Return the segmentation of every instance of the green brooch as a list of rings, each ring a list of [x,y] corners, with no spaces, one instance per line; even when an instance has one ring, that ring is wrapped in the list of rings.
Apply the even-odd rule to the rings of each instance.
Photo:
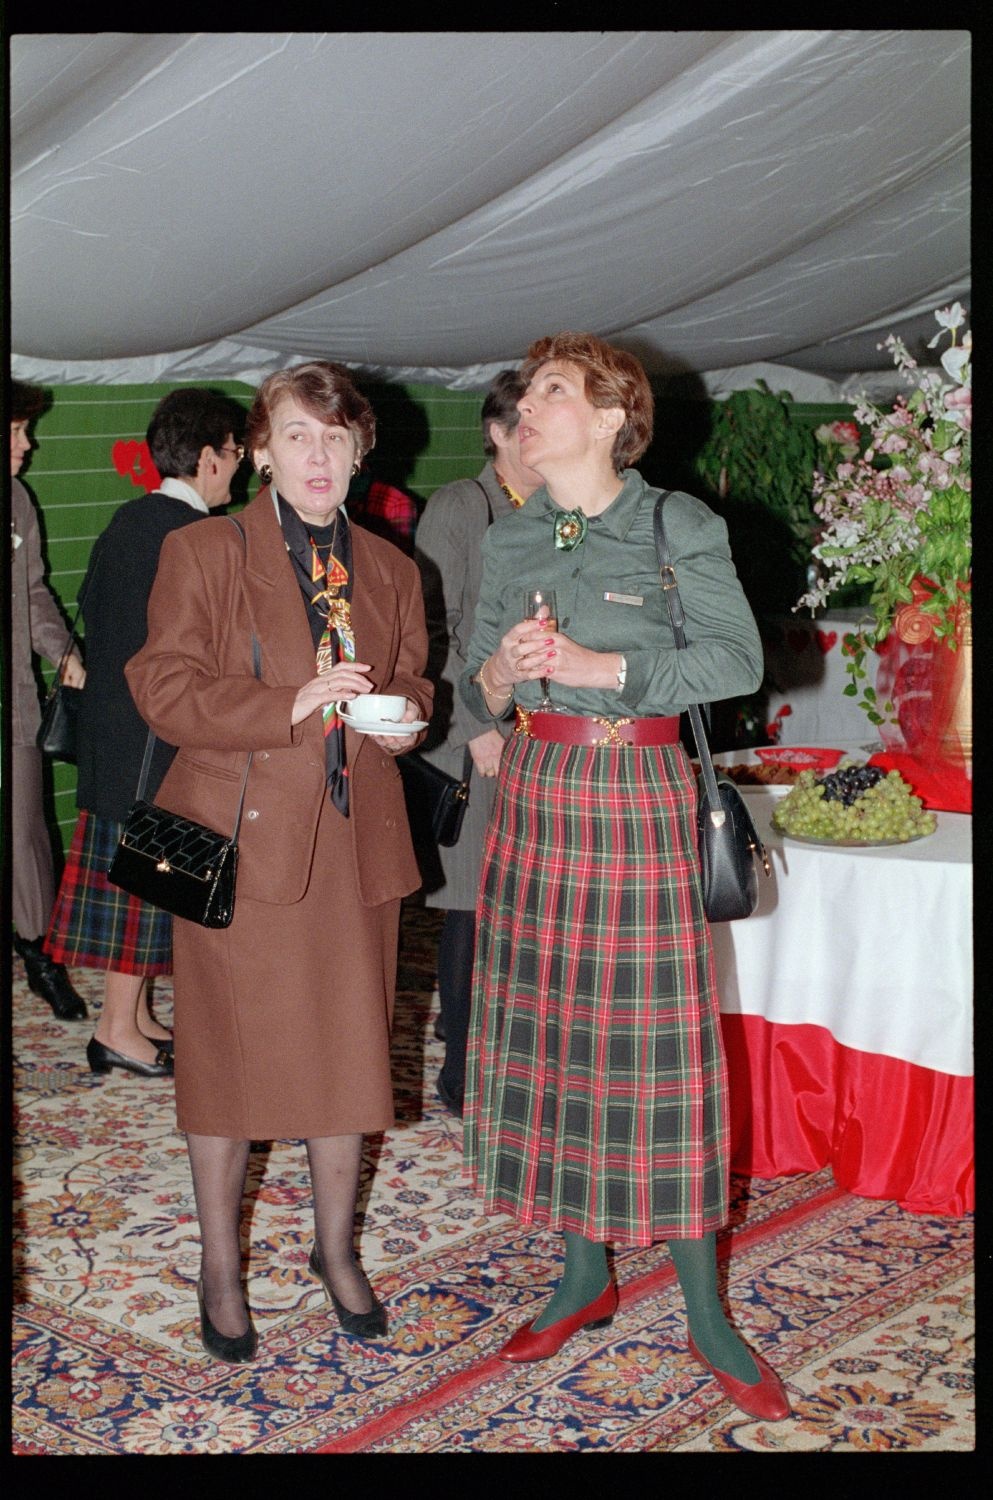
[[[555,547],[560,550],[571,551],[584,541],[587,533],[587,518],[581,510],[575,509],[570,511],[560,513],[556,518],[554,524]]]

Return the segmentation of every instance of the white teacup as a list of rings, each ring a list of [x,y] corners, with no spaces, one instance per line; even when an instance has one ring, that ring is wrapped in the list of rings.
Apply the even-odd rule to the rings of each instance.
[[[339,711],[344,712],[345,716],[362,723],[402,722],[407,702],[405,696],[370,693],[359,695],[352,700],[340,702],[336,705]]]

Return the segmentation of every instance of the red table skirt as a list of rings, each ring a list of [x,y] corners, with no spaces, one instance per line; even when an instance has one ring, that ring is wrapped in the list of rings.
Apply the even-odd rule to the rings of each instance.
[[[812,1171],[831,1164],[837,1184],[858,1195],[891,1201],[913,1213],[960,1216],[974,1208],[973,1078],[948,1075],[891,1058],[845,1048],[822,1026],[775,1024],[749,1015],[720,1015],[730,1074],[732,1167],[736,1171],[761,1178]]]

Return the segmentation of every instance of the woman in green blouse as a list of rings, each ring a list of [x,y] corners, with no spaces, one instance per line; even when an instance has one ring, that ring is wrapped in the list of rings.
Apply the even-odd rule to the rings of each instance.
[[[513,518],[494,522],[483,541],[484,576],[461,690],[472,712],[498,719],[516,713],[516,731],[504,752],[481,878],[465,1112],[466,1163],[489,1209],[565,1234],[565,1271],[549,1303],[500,1352],[510,1362],[547,1358],[578,1330],[610,1323],[618,1302],[606,1255],[606,1241],[639,1246],[666,1239],[686,1298],[691,1351],[743,1410],[771,1421],[790,1414],[785,1391],[773,1371],[740,1340],[723,1313],[717,1291],[715,1237],[728,1213],[727,1087],[709,930],[702,907],[695,839],[695,777],[678,739],[679,715],[689,704],[749,693],[762,678],[759,634],[733,567],[724,522],[693,496],[675,493],[666,503],[666,528],[686,617],[687,650],[675,647],[661,590],[653,534],[654,491],[631,466],[652,438],[651,388],[637,359],[589,334],[564,333],[533,343],[522,367],[520,457],[545,480]],[[537,588],[554,591],[557,618],[526,619],[525,594]],[[548,681],[553,711],[539,710],[542,678]]]

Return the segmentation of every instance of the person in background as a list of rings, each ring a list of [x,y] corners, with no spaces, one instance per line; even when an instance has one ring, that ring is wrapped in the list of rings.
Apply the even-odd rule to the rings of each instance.
[[[363,464],[349,489],[348,508],[351,521],[392,542],[409,556],[414,556],[414,541],[418,520],[418,504],[414,497],[404,490],[374,476],[367,464]]]
[[[29,427],[45,406],[45,391],[14,379],[9,384],[11,498],[11,547],[10,688],[9,718],[11,751],[11,849],[13,945],[24,963],[29,989],[48,1003],[58,1020],[86,1019],[85,1002],[72,985],[63,964],[55,962],[42,948],[53,905],[55,885],[51,839],[43,808],[43,756],[35,741],[41,720],[32,651],[57,667],[65,650],[70,632],[53,594],[45,581],[40,532],[34,504],[17,476],[32,445]],[[82,688],[86,677],[81,657],[74,644],[64,663],[61,680],[71,687]]]
[[[454,846],[438,850],[443,883],[425,892],[426,905],[446,910],[438,947],[438,983],[445,1057],[436,1085],[438,1096],[452,1113],[462,1115],[475,927],[475,910],[483,842],[493,805],[498,765],[509,726],[478,717],[463,701],[456,685],[464,671],[482,573],[481,541],[492,519],[515,513],[542,482],[541,476],[522,463],[519,452],[517,399],[523,394],[523,383],[515,370],[507,369],[497,374],[486,393],[481,412],[483,446],[488,459],[477,478],[448,483],[432,493],[419,524],[415,556],[421,568],[432,644],[432,672],[436,685],[435,712],[422,755],[439,768],[461,780],[467,744],[474,764],[470,796],[459,840]]]
[[[465,1160],[488,1210],[564,1234],[564,1268],[551,1299],[499,1352],[509,1363],[549,1358],[579,1331],[611,1322],[619,1299],[607,1265],[607,1241],[643,1246],[666,1239],[688,1310],[689,1350],[742,1410],[770,1421],[789,1416],[789,1402],[779,1377],[741,1339],[724,1314],[717,1283],[716,1233],[726,1222],[729,1203],[727,1073],[721,1037],[711,936],[703,908],[696,840],[697,793],[691,765],[679,741],[679,715],[688,705],[753,692],[762,676],[761,639],[732,564],[725,523],[695,497],[675,492],[666,502],[665,525],[686,618],[687,649],[676,649],[664,602],[653,534],[654,491],[631,465],[645,452],[652,434],[653,392],[638,359],[590,334],[564,333],[532,343],[521,370],[527,388],[519,402],[521,459],[545,479],[520,516],[496,521],[483,540],[484,573],[461,690],[472,713],[497,720],[515,712],[516,731],[504,752],[481,876],[465,1111]],[[529,618],[527,595],[554,590],[556,609]],[[552,711],[541,709],[545,679]]]
[[[159,792],[159,804],[215,828],[230,828],[248,766],[234,914],[230,927],[212,930],[178,918],[174,930],[177,1124],[187,1140],[201,1237],[198,1291],[201,1343],[216,1358],[238,1364],[254,1358],[257,1346],[241,1282],[240,1208],[252,1140],[304,1139],[313,1194],[314,1240],[308,1260],[345,1332],[364,1340],[384,1337],[388,1318],[355,1255],[354,1234],[364,1135],[388,1129],[394,1120],[389,1054],[401,899],[419,883],[395,755],[418,742],[434,693],[423,673],[428,645],[418,571],[399,549],[351,523],[343,502],[363,456],[376,440],[374,412],[341,365],[315,360],[277,372],[262,382],[249,413],[245,439],[264,486],[240,515],[241,537],[230,520],[217,520],[167,538],[150,603],[148,640],[126,669],[138,706],[155,730],[180,747]],[[372,691],[403,697],[406,709],[392,731],[358,732],[347,719],[351,701]],[[258,677],[253,669],[253,634],[261,650]]]
[[[94,545],[83,587],[87,677],[79,714],[76,801],[80,812],[44,946],[56,961],[105,970],[103,1004],[86,1055],[95,1074],[118,1068],[147,1078],[172,1075],[172,1033],[154,1018],[148,1003],[149,977],[172,972],[172,916],[111,885],[106,875],[137,787],[148,730],[134,703],[124,675],[124,665],[145,641],[147,604],[165,537],[196,522],[226,503],[244,449],[236,439],[245,413],[231,399],[206,389],[186,388],[171,392],[157,404],[146,434],[151,456],[162,478],[159,489],[121,505]],[[156,743],[146,795],[151,801],[175,751],[169,744]],[[192,576],[184,586],[197,587]]]

